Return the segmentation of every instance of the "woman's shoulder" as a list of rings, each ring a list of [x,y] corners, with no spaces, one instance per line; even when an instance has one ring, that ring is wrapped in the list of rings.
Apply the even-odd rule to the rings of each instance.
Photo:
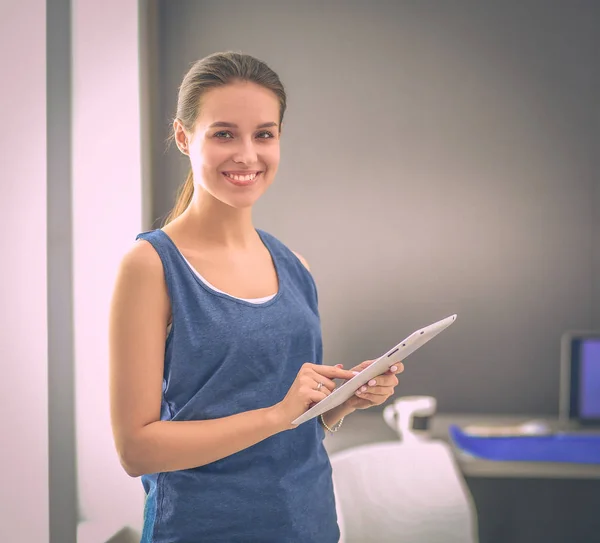
[[[130,307],[150,307],[157,310],[153,312],[147,312],[148,315],[168,315],[170,308],[165,281],[162,261],[155,249],[148,241],[139,238],[128,247],[121,258],[116,274],[112,305],[116,314],[121,313],[128,314]]]
[[[128,247],[121,258],[120,267],[121,272],[132,274],[138,276],[151,276],[158,278],[162,278],[163,268],[161,260],[154,246],[147,239],[138,238]]]
[[[309,265],[306,259],[297,251],[292,249],[281,240],[272,234],[263,230],[257,229],[262,238],[265,239],[265,238],[272,243],[274,243],[291,256],[295,257],[306,269],[306,270],[310,271]]]
[[[310,271],[310,268],[307,261],[306,260],[301,254],[297,252],[292,250],[293,254],[297,257],[307,270]]]

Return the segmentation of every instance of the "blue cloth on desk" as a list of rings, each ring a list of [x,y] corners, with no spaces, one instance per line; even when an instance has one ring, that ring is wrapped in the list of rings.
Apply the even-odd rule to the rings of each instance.
[[[468,435],[455,425],[450,425],[449,433],[452,440],[459,449],[474,456],[489,460],[510,461],[563,462],[589,464],[600,464],[600,435],[583,435],[558,433],[553,435],[535,436],[488,437]]]

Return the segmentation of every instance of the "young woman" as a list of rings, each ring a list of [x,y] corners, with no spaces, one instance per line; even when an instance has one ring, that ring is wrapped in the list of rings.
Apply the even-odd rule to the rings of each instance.
[[[164,227],[140,234],[121,262],[112,301],[110,321],[110,375],[111,417],[115,443],[123,467],[131,477],[141,476],[146,495],[142,543],[337,543],[339,537],[329,459],[323,445],[324,429],[336,431],[347,414],[382,403],[393,393],[402,364],[375,379],[344,404],[297,427],[290,422],[333,391],[335,378],[348,379],[373,361],[366,361],[351,370],[322,364],[322,342],[316,287],[306,261],[269,233],[253,228],[252,207],[273,182],[279,165],[281,128],[287,99],[279,77],[264,63],[246,54],[217,53],[196,62],[182,80],[172,135],[180,151],[190,159],[191,170]]]

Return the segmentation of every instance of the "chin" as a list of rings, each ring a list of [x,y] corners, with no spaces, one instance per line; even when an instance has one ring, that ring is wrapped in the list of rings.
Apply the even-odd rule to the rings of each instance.
[[[244,193],[244,188],[240,192],[234,191],[234,193],[228,190],[224,191],[220,190],[216,193],[221,201],[232,207],[240,209],[251,207],[263,196],[270,185],[266,184],[260,187],[256,186]]]
[[[261,194],[233,195],[224,191],[211,191],[211,194],[215,199],[228,206],[237,209],[243,209],[252,207],[260,198]]]
[[[253,198],[230,198],[222,201],[231,207],[238,209],[245,209],[253,207],[260,198],[255,197]]]

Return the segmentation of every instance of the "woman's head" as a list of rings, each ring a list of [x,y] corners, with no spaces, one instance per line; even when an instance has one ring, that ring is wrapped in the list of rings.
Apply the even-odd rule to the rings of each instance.
[[[214,53],[194,63],[184,78],[179,90],[177,109],[171,139],[175,139],[179,149],[190,158],[191,170],[178,195],[176,205],[167,218],[165,224],[177,217],[188,207],[193,195],[195,182],[214,197],[233,207],[249,207],[268,188],[276,173],[279,162],[279,141],[286,104],[285,90],[278,77],[265,63],[249,55],[232,52]]]

